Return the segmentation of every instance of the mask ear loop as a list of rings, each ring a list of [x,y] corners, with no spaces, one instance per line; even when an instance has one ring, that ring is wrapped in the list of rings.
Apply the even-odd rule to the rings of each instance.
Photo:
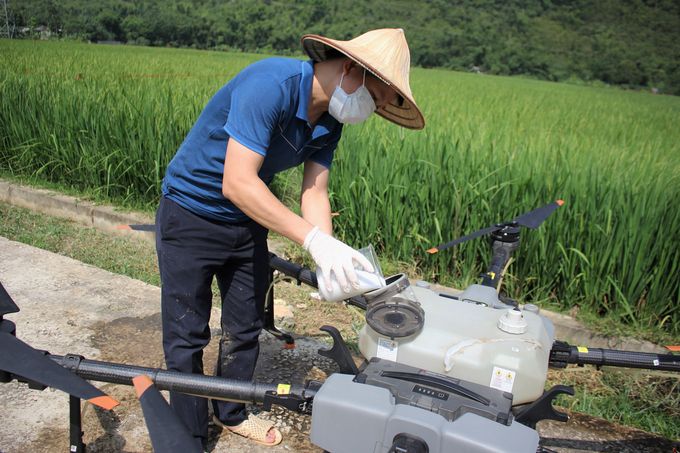
[[[362,86],[365,87],[366,70],[366,68],[364,68],[363,77]],[[377,111],[378,109],[376,105],[375,106],[375,101],[373,102],[374,106],[373,112]]]

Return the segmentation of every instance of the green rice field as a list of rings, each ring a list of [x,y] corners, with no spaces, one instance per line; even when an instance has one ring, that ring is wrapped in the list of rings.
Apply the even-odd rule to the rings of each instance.
[[[331,185],[336,235],[357,248],[372,243],[385,260],[417,268],[424,278],[462,286],[475,281],[489,256],[487,243],[480,239],[433,256],[424,252],[432,246],[517,215],[559,198],[566,202],[538,231],[526,230],[504,283],[510,297],[567,310],[574,307],[638,328],[657,329],[677,339],[680,328],[680,98],[600,87],[589,87],[416,68],[411,73],[411,86],[428,123],[423,131],[407,131],[376,117],[361,125],[346,127],[332,169]],[[0,174],[10,177],[44,181],[122,205],[152,208],[157,202],[164,169],[210,96],[243,67],[263,55],[73,43],[0,40]],[[299,196],[300,171],[291,171],[277,179],[274,190],[292,207]]]

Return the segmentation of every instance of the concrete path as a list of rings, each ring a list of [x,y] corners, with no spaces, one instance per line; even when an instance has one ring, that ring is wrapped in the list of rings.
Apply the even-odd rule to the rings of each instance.
[[[77,353],[91,359],[106,360],[122,351],[121,363],[141,349],[147,352],[135,357],[140,365],[158,366],[162,364],[159,330],[159,288],[96,268],[65,257],[5,239],[0,237],[0,280],[20,308],[21,312],[6,316],[17,325],[17,337],[38,349],[43,349],[55,354]],[[50,451],[68,451],[68,396],[62,392],[50,390],[36,391],[14,381],[8,384],[0,384],[0,448],[3,452]],[[151,451],[140,410],[123,419],[114,413],[96,410],[90,405],[85,405],[83,413],[86,439],[95,451],[102,451],[98,445],[117,446],[119,451]],[[111,394],[125,405],[135,398],[131,387],[119,387]],[[129,433],[125,439],[117,433],[103,431],[99,419],[106,426],[117,424]],[[127,341],[120,342],[121,328],[126,330]],[[114,386],[99,385],[105,391],[112,391]]]
[[[123,276],[113,274],[68,258],[0,237],[0,280],[20,308],[20,312],[6,316],[17,326],[17,336],[34,347],[59,355],[74,353],[93,359],[153,367],[163,367],[160,330],[160,288]],[[8,453],[68,451],[68,396],[56,390],[36,391],[14,381],[0,386],[0,452]],[[132,387],[109,384],[94,383],[122,403],[111,412],[97,409],[88,403],[83,406],[84,439],[90,452],[148,452],[151,448],[143,418]],[[317,341],[300,339],[295,351],[283,351],[279,342],[263,333],[261,358],[257,372],[261,378],[303,381],[313,377],[324,379],[334,365],[322,357],[315,358],[315,351],[322,345]],[[279,410],[261,416],[274,419],[286,436],[284,443],[275,448],[259,447],[211,425],[211,450],[215,452],[261,452],[320,451],[309,443],[306,432],[309,428],[309,418]],[[217,340],[212,342],[206,352],[205,364],[215,362]],[[219,320],[219,314],[214,314],[213,321]]]

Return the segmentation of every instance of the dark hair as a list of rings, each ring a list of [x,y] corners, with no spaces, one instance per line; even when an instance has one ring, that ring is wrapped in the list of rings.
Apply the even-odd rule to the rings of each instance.
[[[336,49],[331,47],[326,47],[325,52],[325,59],[327,60],[331,60],[341,58],[348,58],[348,56]]]

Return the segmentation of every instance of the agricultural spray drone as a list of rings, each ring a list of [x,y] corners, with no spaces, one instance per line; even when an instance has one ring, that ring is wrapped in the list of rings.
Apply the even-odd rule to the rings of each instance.
[[[2,288],[0,294],[0,382],[17,379],[34,388],[55,387],[71,394],[71,452],[84,452],[80,418],[80,397],[107,409],[118,404],[82,379],[136,386],[155,451],[201,451],[199,447],[176,419],[154,387],[210,398],[262,404],[266,410],[275,404],[295,412],[312,414],[310,440],[324,450],[339,453],[373,452],[416,453],[463,451],[473,453],[550,451],[539,446],[536,422],[546,419],[566,421],[567,417],[551,406],[557,394],[574,394],[572,387],[556,386],[544,392],[548,366],[564,367],[569,363],[680,371],[678,356],[578,347],[554,339],[554,325],[531,303],[520,308],[514,301],[499,298],[498,288],[513,251],[519,246],[520,227],[537,228],[562,202],[557,201],[505,222],[484,229],[429,250],[431,254],[471,239],[490,234],[493,256],[480,284],[473,284],[458,294],[438,291],[427,282],[417,282],[413,287],[404,273],[388,277],[384,287],[346,301],[365,310],[366,323],[359,335],[359,348],[366,361],[358,368],[338,331],[330,325],[320,328],[333,338],[333,347],[318,352],[336,361],[340,370],[323,382],[309,381],[301,385],[276,385],[178,373],[165,370],[89,360],[77,355],[58,356],[36,351],[14,337],[14,325],[1,316],[19,310]],[[271,254],[272,280],[275,271],[314,287],[318,286],[314,272]],[[266,330],[293,348],[294,338],[274,326],[273,292],[269,291],[265,309]],[[149,225],[132,225],[132,229],[152,230]]]

